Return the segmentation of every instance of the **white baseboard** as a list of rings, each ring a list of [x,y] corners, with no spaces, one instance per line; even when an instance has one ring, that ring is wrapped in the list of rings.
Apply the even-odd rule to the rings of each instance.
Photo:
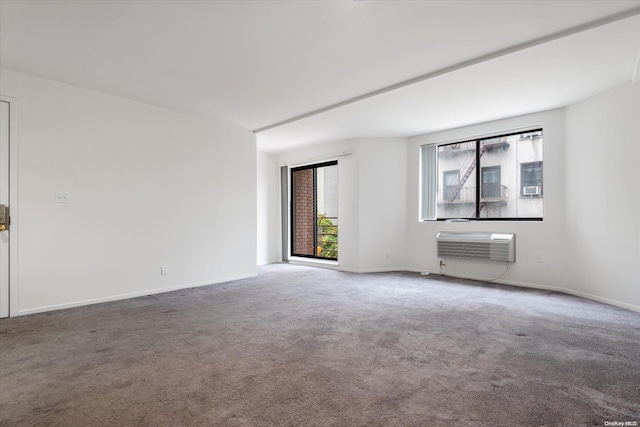
[[[392,272],[397,272],[408,271],[406,268],[402,267],[384,267],[386,268],[364,269],[341,268],[339,269],[342,271],[356,273],[371,273]]]
[[[228,277],[206,281],[178,285],[167,287],[110,296],[61,304],[33,308],[18,311],[15,316],[20,316],[39,313],[88,305],[121,300],[143,296],[169,292],[183,289],[210,285],[238,280],[256,277],[256,273]]]
[[[298,257],[290,257],[289,263],[293,265],[298,265],[312,267],[324,268],[337,270],[341,270],[338,262],[336,261],[316,259],[312,258]]]
[[[463,279],[475,280],[502,284],[541,290],[546,290],[559,292],[595,301],[628,309],[633,311],[640,312],[640,306],[619,301],[562,287],[550,286],[538,284],[508,280],[497,280],[493,281],[485,278],[467,276],[451,275],[447,274],[445,276]],[[425,272],[434,277],[441,276],[439,272],[410,268],[406,270],[408,271],[423,273]]]
[[[618,301],[582,292],[568,289],[564,289],[560,292],[565,292],[572,295],[596,301],[611,305],[612,305],[638,312],[640,312],[640,306],[635,305]]]
[[[210,285],[244,279],[256,277],[256,273],[228,277],[212,280],[172,286],[105,297],[68,303],[33,308],[19,311],[14,316],[20,316],[63,309],[126,299],[174,291],[183,289]],[[565,288],[522,282],[506,280],[499,280],[492,282],[502,284],[544,290],[554,291],[576,296],[635,311],[640,313],[640,306],[619,301],[587,293]],[[292,264],[333,269],[353,273],[370,273],[403,271],[419,273],[428,273],[433,277],[438,277],[441,273],[422,269],[402,267],[393,267],[373,269],[362,269],[342,268],[336,263],[300,260],[291,260]],[[489,281],[485,278],[469,276],[447,275],[449,277],[482,281]]]
[[[482,281],[534,289],[554,291],[571,295],[607,304],[616,306],[634,311],[640,312],[640,306],[619,301],[591,294],[562,287],[550,286],[525,282],[521,282],[508,280],[493,280],[479,277],[452,275],[447,274],[446,276],[472,280]],[[427,273],[433,277],[441,276],[440,272],[408,267],[385,268],[369,269],[358,269],[342,267],[338,268],[332,266],[328,266],[308,263],[301,265],[306,265],[314,267],[331,268],[353,273],[368,273],[389,272],[402,271],[420,273]]]

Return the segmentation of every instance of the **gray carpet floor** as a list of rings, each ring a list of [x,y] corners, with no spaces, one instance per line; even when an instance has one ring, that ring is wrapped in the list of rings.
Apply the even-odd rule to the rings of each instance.
[[[264,266],[256,278],[97,305],[2,320],[0,324],[0,424],[4,426],[458,426],[604,426],[606,422],[640,421],[640,313],[557,293],[410,273],[355,274],[287,265]]]

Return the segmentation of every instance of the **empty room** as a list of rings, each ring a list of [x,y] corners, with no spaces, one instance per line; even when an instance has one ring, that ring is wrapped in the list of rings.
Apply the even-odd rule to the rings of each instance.
[[[312,1],[0,0],[0,426],[637,426],[640,422],[640,0],[626,1]]]

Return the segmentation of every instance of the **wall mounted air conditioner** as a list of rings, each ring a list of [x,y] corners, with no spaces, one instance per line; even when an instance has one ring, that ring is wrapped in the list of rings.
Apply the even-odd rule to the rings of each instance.
[[[451,257],[492,261],[515,262],[515,234],[480,232],[475,233],[471,232],[439,232],[437,235],[437,243],[438,257],[444,258]]]
[[[540,195],[540,187],[538,186],[525,186],[527,187],[523,187],[523,195]]]

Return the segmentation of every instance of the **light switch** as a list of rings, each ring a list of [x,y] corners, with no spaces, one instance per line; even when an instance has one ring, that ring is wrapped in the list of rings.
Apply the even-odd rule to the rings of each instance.
[[[69,193],[67,192],[59,191],[55,193],[55,202],[58,203],[69,203],[70,201]]]

